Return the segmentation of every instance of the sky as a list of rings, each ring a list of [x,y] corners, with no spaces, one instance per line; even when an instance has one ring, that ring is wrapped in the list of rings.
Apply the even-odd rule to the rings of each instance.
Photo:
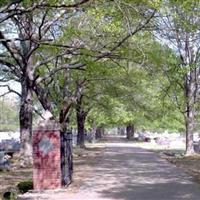
[[[21,87],[19,83],[14,81],[10,81],[6,83],[6,84],[7,84],[11,87],[10,88],[20,93],[21,91]],[[0,87],[0,95],[1,95],[8,91],[6,87],[4,88],[5,87]],[[13,98],[11,97],[17,97],[17,95],[15,93],[11,93],[5,96]],[[1,85],[5,85],[5,84],[5,83],[1,83]]]

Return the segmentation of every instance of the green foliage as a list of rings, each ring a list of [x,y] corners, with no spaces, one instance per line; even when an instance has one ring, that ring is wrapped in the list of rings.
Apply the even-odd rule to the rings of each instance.
[[[121,61],[116,64],[107,63],[106,67],[113,65],[112,70],[106,72],[103,77],[108,79],[101,83],[103,94],[88,117],[88,122],[91,127],[95,119],[97,125],[114,126],[132,124],[136,125],[137,128],[143,128],[153,130],[183,131],[184,127],[183,116],[180,111],[175,102],[173,101],[175,97],[173,92],[176,87],[177,97],[182,99],[182,89],[174,82],[170,82],[163,72],[165,69],[171,78],[175,77],[177,81],[183,81],[180,77],[181,72],[174,73],[175,68],[174,67],[177,63],[177,58],[170,49],[164,47],[151,38],[151,36],[145,33],[143,33],[129,40],[128,45],[120,49],[121,54],[129,57],[128,61]],[[139,46],[139,50],[134,47]],[[145,57],[141,56],[140,51]]]
[[[183,82],[183,76],[192,68],[196,67],[192,65],[188,65],[184,67],[175,67],[179,61],[175,53],[163,44],[159,44],[148,31],[143,30],[131,37],[121,45],[118,46],[115,51],[111,52],[121,39],[125,37],[133,31],[141,22],[145,21],[149,14],[155,9],[160,9],[164,12],[165,4],[171,4],[173,9],[173,5],[179,4],[189,16],[191,13],[189,1],[177,1],[173,0],[165,1],[155,0],[151,1],[143,0],[123,0],[113,1],[102,0],[89,3],[79,9],[68,9],[67,14],[63,15],[61,19],[54,23],[50,31],[41,40],[52,38],[51,45],[42,44],[32,53],[33,63],[40,63],[58,55],[65,54],[65,55],[46,63],[38,67],[34,75],[43,78],[50,72],[63,66],[63,70],[59,70],[53,75],[48,77],[40,84],[47,91],[49,99],[52,105],[54,114],[57,118],[63,107],[67,107],[71,103],[73,98],[77,98],[76,89],[81,84],[81,91],[83,98],[83,109],[87,110],[91,109],[87,122],[87,126],[92,126],[94,122],[99,126],[103,125],[108,126],[125,125],[131,123],[140,128],[159,129],[182,130],[182,116],[172,100],[179,99],[179,107],[183,108],[184,102],[183,95],[181,86]],[[52,21],[57,11],[50,8],[52,5],[56,6],[62,3],[66,5],[72,4],[77,1],[48,0],[50,1],[43,1],[48,4],[49,8],[37,9],[33,11],[34,24],[40,24],[43,12],[48,11],[44,21],[48,20]],[[180,16],[176,15],[172,16],[176,19],[177,28],[184,27],[185,30],[197,28],[197,23],[191,23],[187,18],[180,23]],[[66,66],[70,67],[77,66],[73,63],[84,64],[84,70],[78,70],[66,69]],[[2,116],[11,115],[11,110],[5,106]],[[23,0],[22,6],[27,7],[33,3],[33,1],[27,0]],[[109,54],[100,60],[101,54]],[[171,11],[167,6],[166,13]],[[75,122],[74,110],[72,116]],[[1,1],[2,5],[7,1]],[[72,107],[76,107],[74,101]],[[13,114],[9,117],[14,118]],[[62,49],[59,45],[63,45]]]
[[[6,0],[1,0],[0,2],[0,6],[2,6],[6,5],[7,2],[8,4],[8,1]]]

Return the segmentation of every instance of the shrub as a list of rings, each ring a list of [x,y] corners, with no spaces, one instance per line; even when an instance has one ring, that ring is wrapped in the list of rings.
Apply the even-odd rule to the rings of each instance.
[[[10,191],[8,191],[4,193],[3,196],[3,200],[15,200],[17,195],[15,194],[17,193]]]
[[[32,189],[33,189],[33,184],[32,180],[28,180],[30,181],[25,181],[18,183],[17,187],[20,192],[21,194],[22,192],[22,194],[27,192]]]

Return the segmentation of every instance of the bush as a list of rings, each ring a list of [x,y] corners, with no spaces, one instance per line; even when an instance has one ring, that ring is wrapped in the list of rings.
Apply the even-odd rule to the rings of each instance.
[[[30,181],[25,181],[18,183],[17,187],[21,194],[22,192],[22,194],[27,192],[28,192],[28,191],[33,189],[33,184],[32,180],[28,180]]]
[[[10,191],[8,191],[4,193],[3,196],[3,200],[15,200],[17,195],[15,194],[17,193]]]

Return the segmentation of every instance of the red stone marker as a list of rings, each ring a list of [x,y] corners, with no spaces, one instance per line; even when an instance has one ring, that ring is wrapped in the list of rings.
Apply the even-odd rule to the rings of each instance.
[[[58,124],[54,122],[56,121],[51,120],[49,121],[45,121],[38,126],[33,132],[33,182],[34,188],[35,190],[52,189],[56,189],[61,188],[61,169],[60,136],[60,130]]]

